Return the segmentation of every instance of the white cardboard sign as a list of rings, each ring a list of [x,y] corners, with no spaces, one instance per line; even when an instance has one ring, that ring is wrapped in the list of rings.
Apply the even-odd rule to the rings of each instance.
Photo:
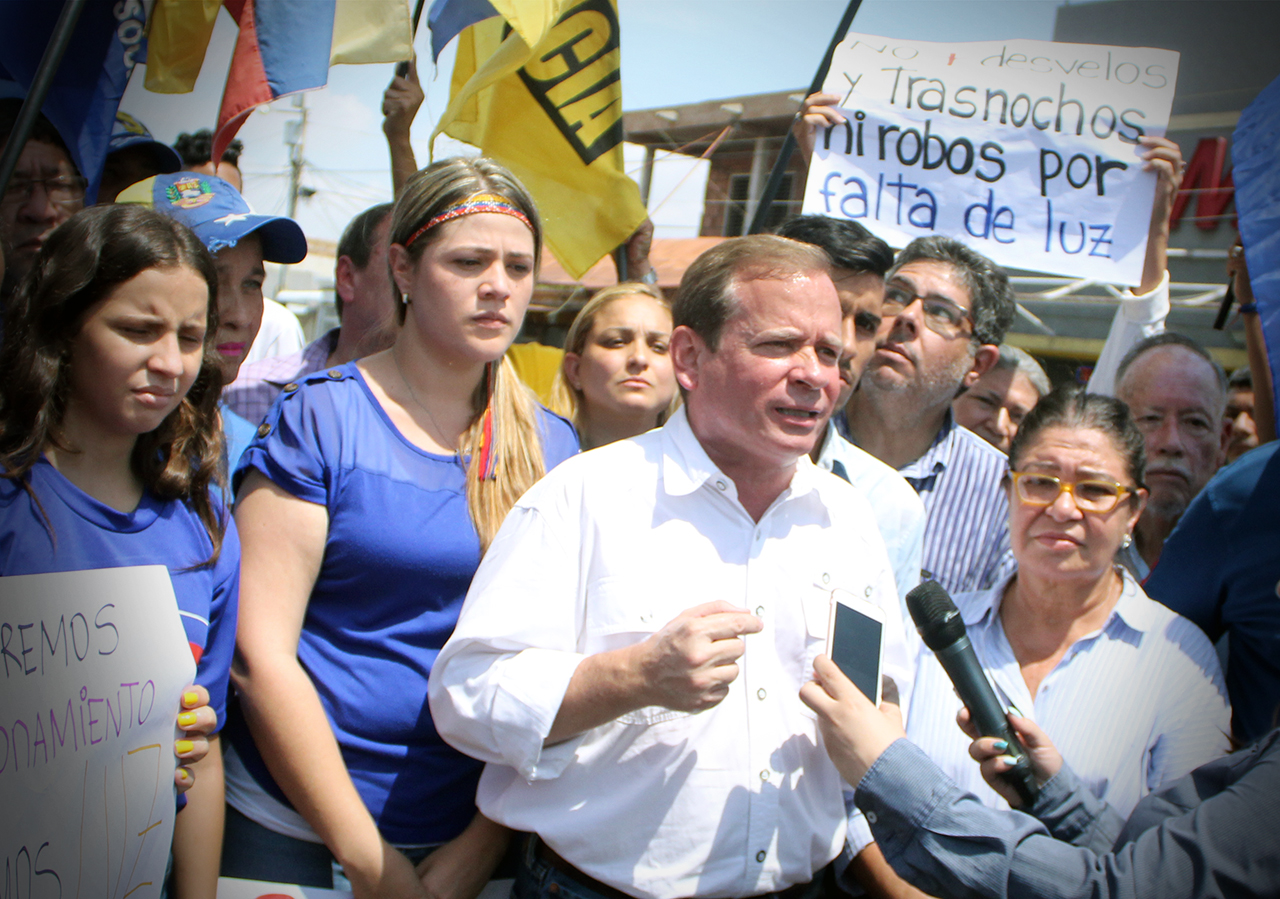
[[[1179,55],[1176,51],[1020,40],[942,43],[894,39],[850,33],[838,47],[823,91],[838,95],[847,123],[819,132],[806,187],[804,212],[856,220],[897,248],[920,236],[941,235],[957,238],[1004,266],[1133,285],[1140,282],[1156,182],[1155,174],[1142,171],[1140,136],[1165,134],[1174,93]]]
[[[168,571],[160,565],[0,578],[0,868],[7,880],[0,895],[22,899],[158,899],[170,851],[175,814],[174,788],[176,717],[183,688],[192,682],[196,668],[180,619]]]

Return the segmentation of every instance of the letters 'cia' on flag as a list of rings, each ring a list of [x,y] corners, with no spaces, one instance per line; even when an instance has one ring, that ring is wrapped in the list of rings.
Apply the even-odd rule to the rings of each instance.
[[[532,192],[543,218],[548,248],[573,277],[581,277],[595,262],[626,241],[647,216],[636,185],[624,172],[619,27],[615,0],[564,0],[560,3],[490,2],[503,16],[471,25],[460,36],[452,84],[452,99],[436,130],[477,147],[512,170]],[[520,29],[504,19],[519,12]],[[553,14],[539,17],[534,6]]]
[[[225,0],[224,5],[240,28],[214,135],[213,157],[218,158],[252,109],[279,97],[325,86],[330,64],[388,62],[408,59],[413,51],[409,0]],[[219,4],[210,0],[157,0],[149,43],[147,88],[159,92],[189,92],[198,76]]]

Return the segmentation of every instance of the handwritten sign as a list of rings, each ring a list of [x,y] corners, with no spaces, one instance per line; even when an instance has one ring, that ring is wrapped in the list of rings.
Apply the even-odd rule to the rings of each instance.
[[[160,894],[170,849],[175,813],[173,744],[181,692],[196,674],[167,570],[162,565],[0,578],[0,819],[0,860],[6,881],[0,895],[14,899],[156,899]]]
[[[806,187],[804,212],[854,219],[897,248],[920,236],[941,235],[957,238],[1005,266],[1131,285],[1140,283],[1156,181],[1155,174],[1142,171],[1140,137],[1164,135],[1175,88],[1179,55],[1175,51],[1029,41],[934,43],[849,34],[836,51],[824,91],[838,95],[847,123],[820,131]]]

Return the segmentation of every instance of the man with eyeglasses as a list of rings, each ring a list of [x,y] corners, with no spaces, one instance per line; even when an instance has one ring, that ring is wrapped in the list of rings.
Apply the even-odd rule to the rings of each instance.
[[[927,513],[923,555],[924,574],[954,593],[988,587],[1013,567],[1007,528],[1007,499],[999,484],[1007,466],[1003,454],[953,420],[950,404],[961,388],[969,386],[996,363],[1001,339],[1014,318],[1014,299],[1006,275],[989,260],[952,238],[930,237],[915,240],[902,251],[887,275],[881,323],[874,352],[837,425],[852,442],[899,471],[919,493]]]
[[[6,303],[16,285],[31,267],[48,235],[59,225],[83,208],[87,183],[77,170],[59,133],[44,116],[39,116],[24,147],[8,186],[0,200],[0,239],[4,246],[7,265],[0,295]],[[21,100],[0,100],[0,140],[7,142],[21,107]]]

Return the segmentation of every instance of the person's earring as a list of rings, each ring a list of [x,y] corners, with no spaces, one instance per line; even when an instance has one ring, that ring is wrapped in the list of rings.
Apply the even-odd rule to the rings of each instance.
[[[1128,549],[1132,545],[1133,539],[1131,533],[1126,533],[1123,537],[1121,543],[1121,549]]]

